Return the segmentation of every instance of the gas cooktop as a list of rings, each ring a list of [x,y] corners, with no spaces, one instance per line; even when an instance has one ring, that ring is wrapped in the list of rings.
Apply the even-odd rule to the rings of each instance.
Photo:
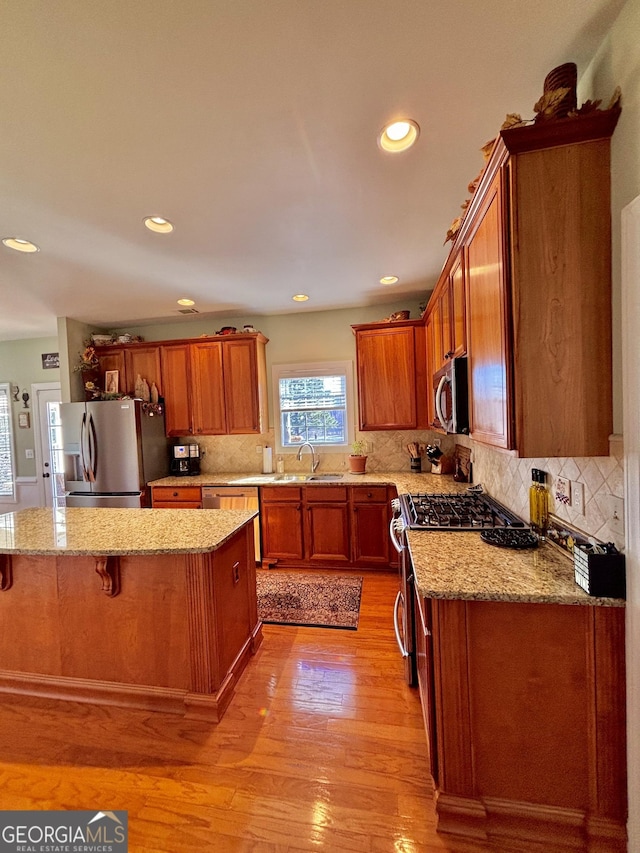
[[[477,492],[447,494],[405,494],[400,496],[400,509],[406,526],[411,529],[434,530],[457,530],[464,531],[503,528],[512,529],[526,529],[527,525],[517,516],[488,495]]]

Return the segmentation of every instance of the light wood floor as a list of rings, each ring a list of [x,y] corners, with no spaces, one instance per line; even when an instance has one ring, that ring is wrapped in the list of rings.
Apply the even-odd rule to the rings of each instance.
[[[173,716],[35,699],[0,696],[0,809],[126,809],[129,814],[130,852],[145,852],[288,853],[295,851],[386,853],[476,853],[490,848],[451,841],[436,834],[432,784],[428,774],[425,737],[417,692],[405,686],[392,627],[392,607],[397,587],[396,575],[365,574],[359,630],[355,631],[264,626],[264,644],[243,675],[231,705],[218,727]]]

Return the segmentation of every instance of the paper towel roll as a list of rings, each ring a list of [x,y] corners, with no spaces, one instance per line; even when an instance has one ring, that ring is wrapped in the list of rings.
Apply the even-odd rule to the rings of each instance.
[[[262,469],[263,473],[268,474],[273,473],[273,463],[272,448],[269,446],[263,446],[263,462]]]

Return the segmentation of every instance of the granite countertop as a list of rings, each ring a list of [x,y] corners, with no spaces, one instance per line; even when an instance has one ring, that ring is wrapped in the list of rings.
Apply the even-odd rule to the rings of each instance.
[[[334,480],[275,480],[276,475],[267,475],[246,472],[202,474],[196,476],[166,477],[148,483],[150,487],[159,486],[176,487],[230,485],[262,486],[267,485],[289,486],[314,485],[326,485],[333,486],[337,484],[352,485],[388,485],[395,486],[399,494],[422,492],[457,492],[466,490],[469,484],[456,483],[450,475],[437,475],[429,473],[416,474],[411,472],[397,471],[398,472],[366,473],[362,475],[340,472],[341,476]],[[328,472],[317,470],[316,475],[324,475]],[[309,477],[309,472],[294,472],[305,474]]]
[[[409,531],[407,535],[418,590],[421,596],[429,598],[565,604],[625,607],[624,599],[591,597],[575,583],[573,561],[552,544],[544,543],[536,549],[520,550],[503,549],[483,542],[478,532],[464,532]]]
[[[65,555],[136,555],[204,553],[216,550],[238,530],[255,516],[256,510],[211,510],[189,511],[181,509],[142,509],[76,508],[56,509],[32,508],[0,515],[0,554]]]

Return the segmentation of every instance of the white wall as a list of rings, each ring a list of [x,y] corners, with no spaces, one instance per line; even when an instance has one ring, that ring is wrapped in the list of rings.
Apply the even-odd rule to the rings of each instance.
[[[622,114],[612,141],[612,198],[613,284],[615,406],[614,413],[616,429],[623,423],[625,435],[624,453],[627,533],[627,600],[626,617],[628,780],[629,802],[629,852],[640,851],[640,524],[639,465],[640,443],[640,405],[638,391],[640,376],[640,214],[637,201],[625,216],[627,226],[624,257],[622,251],[622,210],[640,195],[640,0],[629,0],[585,73],[581,86],[581,98],[603,99],[605,105],[616,85],[622,89]]]

